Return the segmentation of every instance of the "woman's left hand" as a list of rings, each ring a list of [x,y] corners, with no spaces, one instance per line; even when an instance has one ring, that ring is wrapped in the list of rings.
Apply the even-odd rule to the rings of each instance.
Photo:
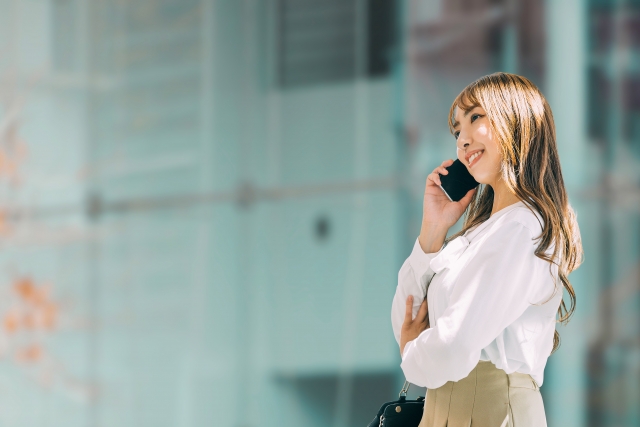
[[[407,298],[406,305],[405,319],[401,328],[400,349],[401,357],[404,352],[405,345],[419,336],[421,332],[430,327],[429,323],[428,312],[427,298],[425,297],[414,320],[412,318],[413,296],[411,295]]]

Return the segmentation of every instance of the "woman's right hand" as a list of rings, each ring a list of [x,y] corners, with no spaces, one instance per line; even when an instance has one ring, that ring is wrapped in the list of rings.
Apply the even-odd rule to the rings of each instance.
[[[440,174],[445,175],[449,174],[446,168],[454,162],[450,159],[442,162],[442,164],[434,169],[432,173],[427,176],[423,205],[423,217],[421,230],[419,238],[420,244],[423,250],[427,253],[437,252],[441,247],[444,242],[448,229],[455,224],[465,211],[475,193],[476,189],[469,190],[467,194],[458,202],[451,201],[440,187]]]

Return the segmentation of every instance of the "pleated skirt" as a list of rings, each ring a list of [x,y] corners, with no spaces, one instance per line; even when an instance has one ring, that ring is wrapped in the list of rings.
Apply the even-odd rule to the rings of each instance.
[[[504,370],[497,368],[491,361],[480,361],[467,377],[457,382],[450,381],[436,389],[428,389],[425,400],[424,414],[418,427],[546,427],[546,418],[542,398],[538,386],[529,374],[517,373],[507,374]]]

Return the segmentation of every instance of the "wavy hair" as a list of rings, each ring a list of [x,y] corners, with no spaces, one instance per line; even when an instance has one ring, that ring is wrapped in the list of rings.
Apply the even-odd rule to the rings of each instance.
[[[576,294],[568,278],[569,273],[576,269],[582,262],[583,254],[580,234],[575,212],[569,204],[561,170],[557,148],[554,121],[550,107],[539,89],[530,80],[518,75],[500,72],[485,76],[468,85],[454,100],[449,112],[449,127],[453,134],[454,116],[456,106],[466,112],[478,106],[485,110],[499,147],[502,158],[501,167],[501,176],[509,190],[521,200],[525,201],[539,213],[543,221],[542,234],[536,238],[538,245],[535,251],[536,256],[553,264],[558,266],[558,276],[570,298],[570,304],[568,308],[563,297],[559,306],[557,322],[566,324],[575,310]],[[449,238],[449,241],[488,219],[492,211],[494,192],[489,185],[480,185],[466,211],[462,230]],[[555,330],[552,354],[560,346],[560,334]],[[548,248],[552,248],[552,256],[547,255]]]

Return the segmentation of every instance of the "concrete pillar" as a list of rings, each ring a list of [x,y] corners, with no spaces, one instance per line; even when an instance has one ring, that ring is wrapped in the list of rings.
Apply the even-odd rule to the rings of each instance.
[[[586,125],[587,103],[587,0],[545,0],[546,40],[546,78],[543,90],[553,110],[563,174],[572,206],[580,214],[579,186],[582,181],[584,160],[588,142]],[[545,371],[545,379],[542,388],[549,427],[576,427],[586,425],[586,338],[584,292],[585,286],[580,286],[587,278],[582,274],[584,267],[569,276],[577,292],[577,309],[568,325],[556,327],[561,334],[562,344],[559,350],[551,356]]]

